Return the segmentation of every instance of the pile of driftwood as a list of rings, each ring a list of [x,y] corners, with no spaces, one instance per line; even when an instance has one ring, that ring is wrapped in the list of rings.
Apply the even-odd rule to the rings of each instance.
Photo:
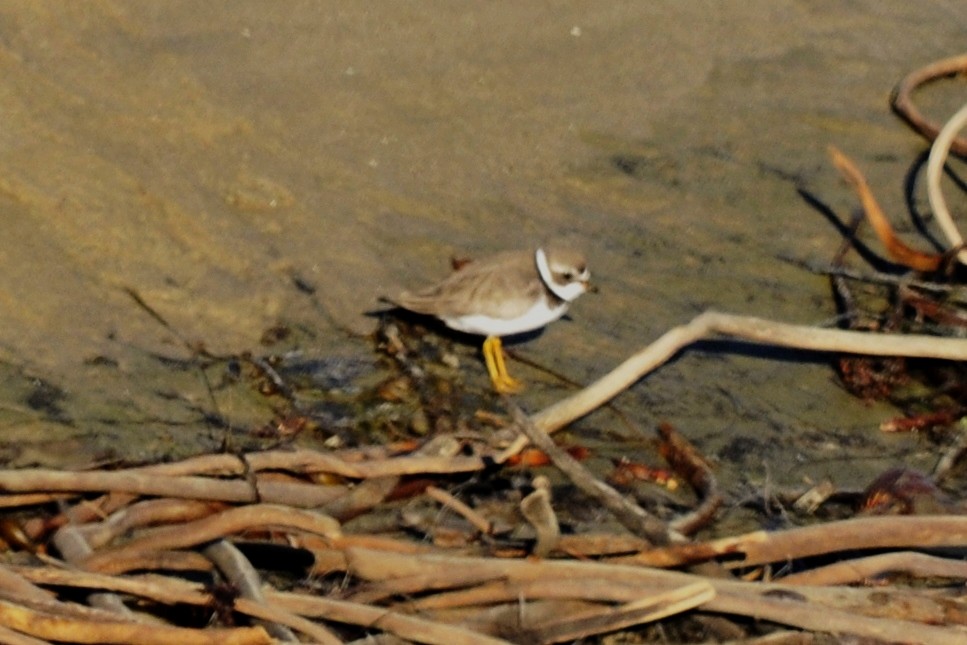
[[[668,467],[661,481],[683,481],[699,499],[693,511],[671,519],[645,511],[554,444],[549,435],[603,404],[697,339],[723,336],[802,349],[860,356],[895,356],[967,361],[967,340],[953,336],[811,328],[709,312],[659,338],[586,389],[530,417],[508,400],[507,442],[497,448],[478,439],[441,434],[421,445],[378,446],[330,451],[284,450],[200,456],[180,462],[125,469],[70,472],[35,469],[0,471],[0,505],[6,510],[0,533],[9,546],[0,568],[0,641],[7,643],[260,643],[273,641],[427,643],[567,642],[634,627],[670,639],[686,618],[703,628],[700,638],[799,642],[813,631],[881,640],[932,643],[967,643],[967,600],[961,590],[967,577],[967,515],[937,492],[929,478],[905,472],[888,473],[867,491],[861,505],[868,513],[802,528],[697,541],[691,536],[712,521],[721,498],[712,469],[687,441],[666,425],[658,430]],[[482,477],[509,466],[530,444],[600,508],[615,518],[622,528],[568,536],[560,530],[551,487],[538,476],[522,495],[476,509],[446,490],[469,473]],[[967,259],[955,227],[945,225],[951,252],[925,255],[898,242],[856,166],[836,151],[833,159],[860,195],[866,214],[894,259],[922,272],[942,274],[947,265]],[[934,216],[947,221],[938,178],[957,131],[967,122],[967,106],[944,129],[926,125],[909,103],[909,91],[928,80],[967,69],[967,55],[919,71],[900,84],[894,103],[935,140],[928,170]],[[395,502],[414,499],[454,520],[442,525]],[[819,486],[793,500],[797,508],[816,508],[830,495]],[[511,540],[502,518],[512,514],[529,527],[526,540]],[[872,514],[879,510],[923,513],[925,499],[930,515]],[[958,314],[952,304],[937,301],[932,310]],[[904,283],[929,292],[929,279]],[[948,454],[947,467],[962,455]]]
[[[33,554],[10,558],[0,569],[0,641],[37,644],[37,639],[89,643],[255,643],[281,641],[343,642],[344,637],[383,634],[422,643],[563,642],[695,611],[733,615],[797,628],[907,642],[958,643],[967,637],[967,602],[956,590],[939,585],[844,586],[872,581],[886,573],[935,582],[967,579],[967,564],[958,556],[925,555],[919,550],[967,545],[967,515],[862,517],[780,532],[758,532],[705,542],[689,542],[679,531],[638,509],[622,522],[652,537],[623,533],[562,536],[554,532],[553,503],[540,485],[520,503],[521,513],[533,523],[542,558],[493,553],[494,522],[429,484],[420,493],[466,519],[430,541],[343,531],[341,522],[373,511],[410,481],[493,467],[486,458],[451,455],[453,445],[443,440],[430,453],[391,455],[375,450],[363,452],[268,451],[244,456],[209,455],[174,463],[125,470],[76,472],[25,470],[0,472],[6,507],[61,502],[61,514],[25,519],[15,530],[5,527],[7,538]],[[290,571],[283,590],[259,572]],[[48,544],[57,550],[57,560],[47,554]],[[816,556],[829,556],[815,567]]]

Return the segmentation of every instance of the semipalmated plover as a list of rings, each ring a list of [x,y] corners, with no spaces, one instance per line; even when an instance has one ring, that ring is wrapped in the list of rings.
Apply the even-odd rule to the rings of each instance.
[[[415,313],[432,315],[454,330],[485,336],[483,355],[493,386],[498,392],[507,393],[518,391],[523,385],[508,374],[504,360],[501,337],[519,334],[538,329],[559,318],[566,312],[570,303],[589,289],[590,275],[583,255],[571,250],[548,247],[531,251],[507,252],[467,263],[441,282],[417,292],[404,292],[392,302]]]

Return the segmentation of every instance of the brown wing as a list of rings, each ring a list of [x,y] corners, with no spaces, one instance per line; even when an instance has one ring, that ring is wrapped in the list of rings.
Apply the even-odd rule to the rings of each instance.
[[[399,306],[412,311],[444,318],[476,314],[483,314],[498,318],[514,318],[526,312],[545,289],[537,277],[533,254],[528,251],[505,253],[471,262],[441,282],[418,292],[404,292],[396,301]]]

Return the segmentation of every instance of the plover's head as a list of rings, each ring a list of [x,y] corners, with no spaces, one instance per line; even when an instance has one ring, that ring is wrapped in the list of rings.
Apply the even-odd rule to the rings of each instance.
[[[579,252],[567,248],[548,247],[546,251],[542,248],[537,249],[535,255],[536,264],[542,281],[553,294],[565,302],[571,302],[584,293],[589,289],[590,274],[584,256]]]

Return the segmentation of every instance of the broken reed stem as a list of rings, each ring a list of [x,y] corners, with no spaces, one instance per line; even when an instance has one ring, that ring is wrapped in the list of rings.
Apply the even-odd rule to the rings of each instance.
[[[967,357],[967,339],[915,335],[882,334],[796,325],[708,310],[688,323],[671,329],[652,343],[630,357],[609,373],[577,393],[550,406],[531,417],[531,421],[544,432],[551,433],[603,405],[647,374],[666,362],[684,347],[706,338],[725,337],[802,350],[883,356],[902,356],[965,361]],[[498,463],[502,463],[528,445],[526,437],[520,437],[497,457]]]
[[[931,148],[926,171],[928,198],[933,214],[953,249],[958,249],[964,245],[964,240],[954,222],[942,193],[940,183],[943,172],[943,168],[949,152],[958,132],[967,124],[967,105],[964,105],[945,125],[939,133]],[[967,249],[957,252],[957,260],[962,264],[967,264]]]

